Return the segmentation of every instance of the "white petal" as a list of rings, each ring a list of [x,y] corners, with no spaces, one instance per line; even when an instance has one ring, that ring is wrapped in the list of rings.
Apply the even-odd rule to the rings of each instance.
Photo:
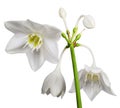
[[[48,39],[44,39],[43,47],[44,49],[44,55],[46,59],[47,60],[53,63],[57,63],[58,61],[58,50],[57,43],[54,41]]]
[[[23,34],[15,34],[10,40],[7,45],[6,48],[6,52],[11,53],[15,53],[24,52],[25,50],[25,48],[23,48],[25,44],[27,39],[24,37],[27,35]]]
[[[41,67],[44,62],[44,57],[43,53],[42,48],[40,50],[36,51],[37,50],[32,51],[32,49],[28,48],[28,49],[26,53],[26,54],[28,58],[29,63],[31,67],[34,71],[36,71]]]
[[[82,89],[84,85],[85,81],[85,76],[87,72],[83,69],[84,70],[80,70],[82,71],[80,75],[79,73],[80,85],[80,89]]]
[[[102,79],[106,86],[110,86],[111,84],[107,76],[104,72],[100,72],[102,73],[100,74]]]
[[[103,70],[101,68],[95,67],[90,67],[86,65],[85,66],[85,71],[95,73],[99,73]]]
[[[75,92],[75,88],[74,81],[72,83],[71,89],[70,87],[69,93],[74,93]]]
[[[27,21],[7,21],[9,22],[5,22],[5,27],[9,30],[14,33],[23,33],[27,34],[32,33],[31,28],[28,23],[30,22]]]
[[[91,29],[95,27],[95,22],[93,17],[89,15],[85,15],[83,20],[83,24],[86,28]]]
[[[42,93],[45,94],[43,93],[49,94],[50,92],[50,84],[48,84],[52,82],[50,81],[55,78],[54,77],[53,72],[49,74],[45,79],[42,86]]]
[[[44,26],[35,22],[31,21],[32,20],[27,20],[27,23],[30,28],[31,26],[31,30],[34,32],[36,32],[42,34],[44,31]]]
[[[90,100],[93,100],[100,91],[101,91],[102,87],[98,82],[88,81],[87,81],[85,85],[84,84],[83,89],[86,93]]]
[[[61,93],[61,97],[62,99],[64,95],[66,90],[66,86],[64,78],[63,77],[64,82],[63,83],[63,88]]]
[[[61,95],[62,98],[64,94],[66,89],[65,82],[63,77],[61,73],[59,73],[61,72],[57,73],[57,77],[55,78],[58,80],[54,80],[54,83],[51,87],[51,93],[54,97],[55,96],[59,97]]]
[[[52,26],[46,25],[44,25],[43,34],[44,37],[50,39],[55,40],[53,41],[58,41],[61,36],[61,31],[58,29]]]
[[[111,88],[111,84],[107,76],[104,72],[101,72],[100,76],[101,74],[101,77],[102,87],[104,91],[112,95],[115,95]]]
[[[84,81],[84,76],[85,72],[84,74],[85,71],[84,70],[80,70],[79,73],[79,77],[80,85],[80,89],[82,89]],[[75,92],[75,86],[74,81],[73,79],[72,85],[69,91],[71,93]]]

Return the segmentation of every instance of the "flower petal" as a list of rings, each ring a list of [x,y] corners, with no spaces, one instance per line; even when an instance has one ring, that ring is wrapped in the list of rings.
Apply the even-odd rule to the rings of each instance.
[[[43,83],[42,90],[43,95],[44,93],[49,94],[51,91],[50,92],[51,84],[55,83],[53,82],[56,77],[54,72],[53,72],[49,74],[45,79]]]
[[[83,90],[84,90],[91,101],[95,98],[97,94],[101,91],[102,87],[99,83],[100,82],[87,81],[85,85],[83,86]]]
[[[44,57],[42,48],[39,48],[41,49],[37,51],[35,50],[33,51],[29,48],[26,53],[26,54],[28,58],[29,63],[31,67],[34,71],[36,71],[41,67],[44,62]]]
[[[25,48],[23,48],[25,44],[27,39],[24,37],[27,35],[23,34],[15,34],[10,40],[7,45],[6,48],[6,52],[11,53],[21,53],[25,51]]]
[[[52,95],[55,96],[59,97],[61,95],[62,98],[64,94],[66,89],[65,82],[65,81],[61,73],[60,72],[58,73],[57,71],[56,76],[56,78],[53,83],[53,85],[51,85],[51,89],[50,90]]]
[[[50,73],[44,80],[41,91],[42,91],[42,94],[47,93],[45,94],[50,94],[50,84],[49,84],[53,78],[53,74],[52,76],[53,73]]]
[[[44,25],[43,34],[44,37],[49,39],[53,39],[54,41],[58,41],[61,36],[61,31],[58,29],[52,26],[46,25]]]
[[[115,95],[111,88],[111,84],[107,76],[104,72],[101,72],[100,76],[101,74],[101,81],[103,90],[108,93],[112,95]]]
[[[31,21],[32,20],[27,20],[27,23],[30,28],[31,26],[32,31],[35,32],[42,34],[44,31],[44,26],[35,22]]]
[[[83,69],[79,71],[79,77],[80,85],[80,89],[82,89],[84,81],[84,77],[85,73],[84,74],[85,71]],[[74,81],[73,79],[72,85],[69,91],[71,93],[75,92],[75,86]]]
[[[29,21],[8,21],[6,22],[5,23],[5,27],[9,30],[14,33],[23,33],[28,34],[32,32],[31,27],[29,25]]]
[[[53,63],[57,63],[58,61],[58,50],[57,43],[49,39],[44,39],[43,47],[44,49],[44,55],[46,59],[47,60]]]

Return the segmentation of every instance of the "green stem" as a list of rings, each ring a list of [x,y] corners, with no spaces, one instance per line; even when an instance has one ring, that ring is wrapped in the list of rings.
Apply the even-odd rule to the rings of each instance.
[[[73,44],[71,44],[70,49],[72,61],[73,68],[74,78],[75,87],[76,93],[77,107],[78,108],[82,108],[82,104],[80,91],[80,87],[79,80],[77,67],[75,53]]]

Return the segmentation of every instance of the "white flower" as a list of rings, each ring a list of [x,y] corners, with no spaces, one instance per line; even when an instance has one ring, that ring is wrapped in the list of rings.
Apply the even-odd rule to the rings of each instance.
[[[100,91],[103,90],[108,93],[112,95],[115,95],[111,89],[111,85],[109,80],[106,74],[99,68],[95,67],[91,67],[85,66],[85,68],[79,71],[79,72],[80,88],[84,90],[91,101],[92,100],[93,100]],[[73,83],[70,90],[71,94],[73,92],[75,92],[74,81]]]
[[[46,93],[47,95],[51,93],[54,97],[58,97],[61,96],[61,98],[62,98],[65,92],[66,88],[65,80],[64,79],[62,75],[60,70],[60,66],[57,66],[57,68],[45,78],[42,88],[42,92],[43,94]]]
[[[84,15],[83,24],[86,28],[91,29],[95,27],[95,22],[93,17],[89,15]]]
[[[60,30],[54,27],[48,25],[44,25],[38,24],[29,20],[25,20],[27,21],[11,21],[5,22],[5,27],[9,30],[15,34],[10,40],[7,45],[6,50],[9,53],[26,53],[26,54],[28,58],[29,63],[32,69],[35,71],[39,69],[41,67],[45,60],[47,60],[53,63],[57,63],[58,59],[58,53],[57,42],[60,36]]]

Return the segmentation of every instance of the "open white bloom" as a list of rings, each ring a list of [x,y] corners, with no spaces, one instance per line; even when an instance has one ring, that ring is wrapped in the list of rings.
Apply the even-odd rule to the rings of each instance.
[[[86,28],[91,29],[95,27],[95,23],[94,18],[90,15],[84,15],[83,24]]]
[[[25,20],[27,21],[11,21],[5,22],[5,27],[9,30],[14,33],[14,35],[10,40],[7,45],[6,50],[9,53],[26,53],[26,54],[28,58],[29,63],[32,69],[35,71],[39,69],[41,67],[45,60],[49,60],[48,61],[53,63],[57,63],[58,59],[58,53],[57,42],[60,36],[60,30],[54,27],[48,25],[44,25],[38,24],[29,20]]]
[[[85,68],[79,71],[79,72],[80,88],[83,89],[91,101],[92,100],[93,100],[100,91],[103,90],[108,93],[112,95],[115,95],[111,89],[111,85],[109,80],[106,74],[99,68],[95,67],[91,67],[85,66]],[[71,94],[73,92],[75,92],[74,81],[70,90]]]
[[[64,79],[61,73],[60,67],[58,65],[57,68],[45,78],[42,88],[42,92],[43,94],[46,93],[47,95],[51,93],[54,97],[58,97],[61,96],[61,98],[62,98],[65,92],[66,88],[65,80]]]

